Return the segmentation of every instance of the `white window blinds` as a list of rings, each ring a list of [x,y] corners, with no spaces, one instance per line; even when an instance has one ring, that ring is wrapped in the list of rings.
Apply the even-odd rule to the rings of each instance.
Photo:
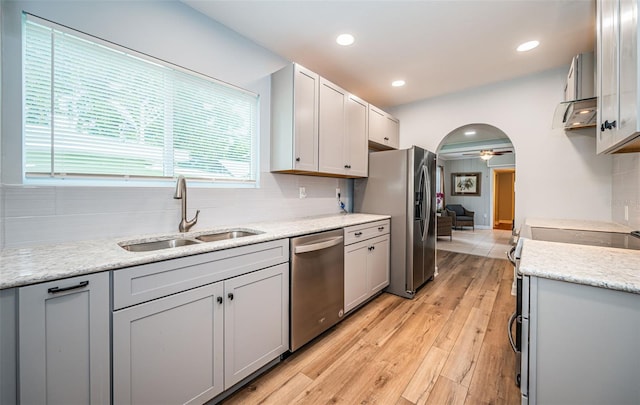
[[[24,100],[24,176],[55,178],[66,177],[147,178],[170,178],[181,174],[188,178],[237,183],[255,183],[257,167],[257,124],[258,96],[252,93],[169,64],[35,18],[28,15],[25,21],[25,44],[23,60]]]

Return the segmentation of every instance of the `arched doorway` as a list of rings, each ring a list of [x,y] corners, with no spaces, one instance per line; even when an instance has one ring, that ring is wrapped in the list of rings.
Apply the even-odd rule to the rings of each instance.
[[[474,228],[480,230],[512,230],[515,216],[515,148],[507,134],[495,126],[481,123],[471,123],[452,130],[442,140],[437,148],[438,158],[437,192],[439,197],[438,202],[441,209],[450,204],[460,204],[466,209],[474,212]],[[472,237],[473,227],[458,227],[460,237]],[[466,180],[471,177],[472,189],[460,189],[460,179]]]

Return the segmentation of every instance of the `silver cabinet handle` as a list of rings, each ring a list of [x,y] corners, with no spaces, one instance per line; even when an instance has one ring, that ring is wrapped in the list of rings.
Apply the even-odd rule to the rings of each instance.
[[[296,246],[294,250],[294,254],[311,252],[320,250],[335,246],[343,242],[343,236],[333,238],[319,242],[303,245]]]

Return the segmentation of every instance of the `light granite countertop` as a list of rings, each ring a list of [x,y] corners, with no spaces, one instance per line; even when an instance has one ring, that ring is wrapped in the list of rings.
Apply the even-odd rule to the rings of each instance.
[[[194,232],[139,236],[124,238],[94,240],[3,250],[0,255],[0,289],[10,288],[86,274],[116,269],[247,245],[362,224],[391,218],[385,215],[357,214],[340,214],[336,215],[309,217],[293,220],[241,224]],[[234,239],[204,243],[147,252],[130,252],[121,248],[119,244],[139,243],[178,237],[194,238],[200,235],[215,232],[223,232],[231,229],[260,231],[260,234]]]
[[[520,231],[520,236],[526,238],[531,238],[531,228],[537,227],[544,228],[564,229],[606,232],[611,232],[630,233],[633,229],[620,224],[609,222],[589,220],[561,219],[527,218],[523,226]]]
[[[640,294],[640,251],[635,250],[531,240],[530,227],[539,227],[593,231],[629,233],[631,229],[623,225],[612,223],[593,221],[538,219],[527,219],[521,231],[522,247],[519,271],[525,275],[533,276]]]

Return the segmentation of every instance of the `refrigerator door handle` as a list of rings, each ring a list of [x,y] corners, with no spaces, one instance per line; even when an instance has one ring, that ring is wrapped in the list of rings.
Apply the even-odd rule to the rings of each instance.
[[[427,171],[427,166],[422,166],[422,188],[423,198],[423,214],[422,212],[423,222],[424,226],[422,230],[422,240],[425,241],[427,236],[428,230],[430,226],[431,214],[430,216],[431,208],[431,194],[429,178]]]

